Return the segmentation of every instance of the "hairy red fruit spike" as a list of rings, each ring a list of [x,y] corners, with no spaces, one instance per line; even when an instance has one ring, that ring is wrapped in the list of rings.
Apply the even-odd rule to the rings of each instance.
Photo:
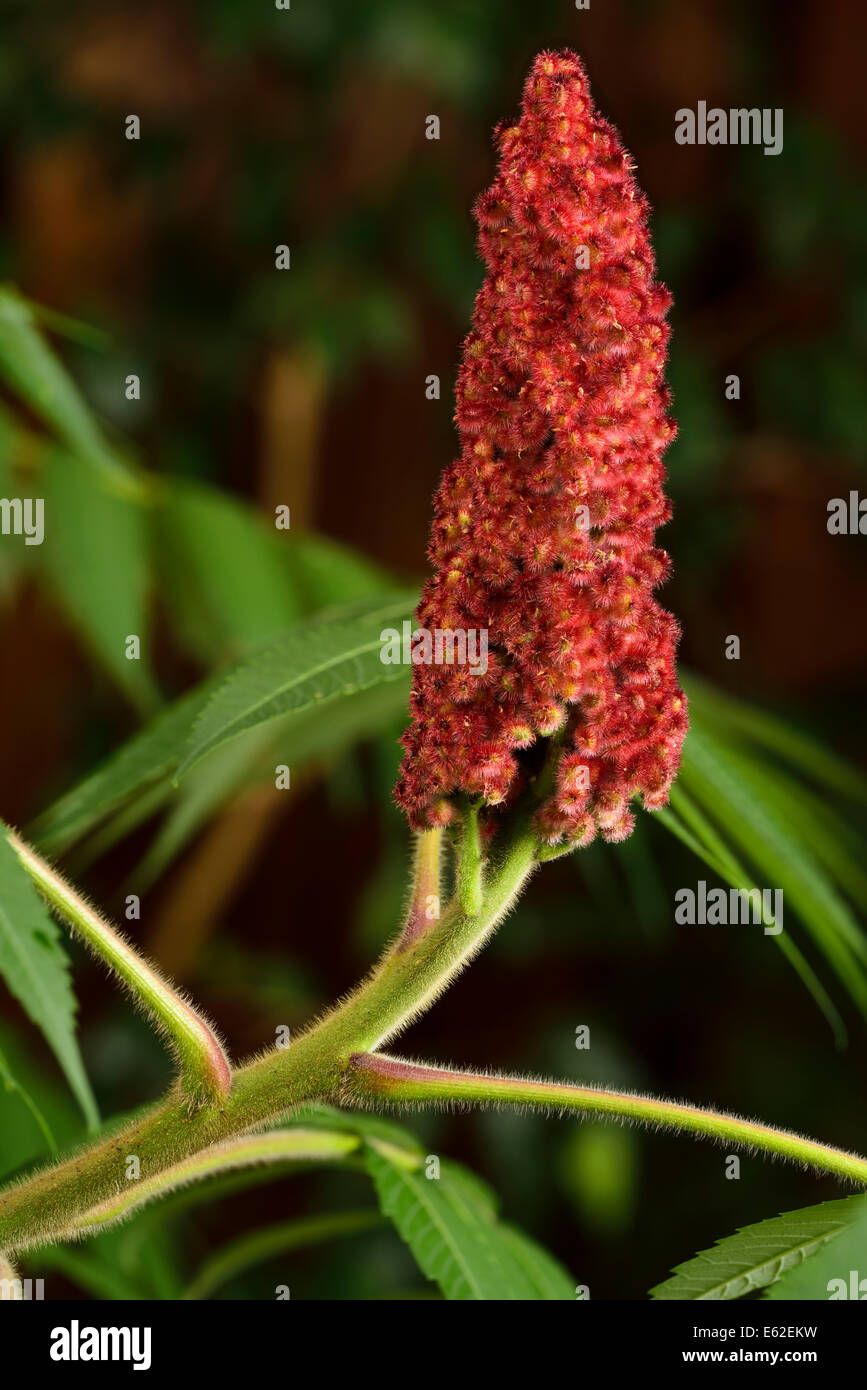
[[[654,531],[671,513],[662,491],[662,454],[674,434],[664,376],[670,296],[657,281],[646,222],[648,210],[616,131],[595,113],[582,63],[569,52],[540,54],[526,82],[520,122],[498,129],[499,173],[476,207],[481,252],[489,271],[477,299],[456,388],[461,455],[444,474],[437,497],[429,556],[435,569],[417,611],[421,628],[488,631],[488,672],[457,665],[416,665],[397,799],[415,829],[443,823],[451,796],[460,793],[500,806],[539,765],[538,740],[556,736],[559,762],[552,790],[538,813],[538,827],[547,842],[624,839],[634,826],[629,802],[638,793],[649,810],[665,804],[687,727],[686,702],[675,677],[676,622],[651,596],[668,571],[668,556],[654,547]]]

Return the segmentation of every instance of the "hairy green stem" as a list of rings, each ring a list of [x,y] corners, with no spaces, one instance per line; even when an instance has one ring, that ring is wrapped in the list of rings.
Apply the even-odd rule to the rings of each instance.
[[[440,918],[408,944],[404,933],[356,990],[296,1038],[289,1049],[275,1049],[235,1071],[230,1092],[218,1101],[193,1108],[179,1084],[163,1101],[76,1155],[0,1193],[0,1248],[9,1254],[117,1219],[137,1203],[198,1175],[222,1145],[224,1157],[234,1139],[274,1122],[306,1102],[373,1103],[395,1098],[394,1085],[420,1087],[418,1096],[405,1091],[398,1103],[477,1101],[576,1110],[637,1120],[755,1147],[866,1184],[867,1160],[761,1125],[672,1103],[586,1088],[415,1068],[392,1059],[367,1058],[427,1009],[481,947],[512,905],[538,862],[540,847],[527,819],[514,818],[508,838],[489,864],[480,912],[468,914],[456,894]],[[65,894],[60,910],[68,916],[70,890],[49,870],[43,890]],[[76,897],[73,906],[90,930],[106,926]],[[126,1181],[129,1156],[139,1159],[137,1184]],[[390,1073],[388,1067],[411,1068],[411,1075]]]
[[[37,889],[59,916],[66,920],[93,952],[117,975],[136,1001],[153,1019],[177,1058],[182,1090],[195,1103],[221,1101],[231,1086],[231,1069],[223,1048],[214,1030],[195,1008],[106,921],[50,866],[13,832],[8,832],[8,841]]]
[[[94,1234],[125,1219],[148,1202],[195,1182],[247,1167],[294,1161],[341,1161],[361,1146],[361,1139],[356,1135],[339,1131],[329,1132],[299,1127],[292,1129],[270,1131],[219,1144],[197,1153],[151,1177],[139,1180],[92,1209],[77,1216],[59,1238],[66,1238]]]
[[[782,1130],[734,1116],[641,1095],[598,1088],[442,1068],[386,1056],[365,1054],[352,1056],[344,1093],[347,1099],[408,1107],[439,1104],[514,1106],[567,1114],[596,1115],[639,1122],[759,1150],[867,1185],[867,1159]]]
[[[21,1250],[58,1238],[76,1219],[127,1188],[127,1159],[135,1155],[143,1183],[201,1151],[279,1119],[299,1105],[316,1100],[340,1101],[346,1066],[352,1053],[370,1051],[396,1035],[431,1004],[476,953],[512,905],[536,863],[536,841],[531,831],[521,822],[504,848],[489,881],[482,912],[469,918],[452,902],[431,929],[406,949],[396,943],[358,989],[296,1039],[289,1049],[275,1049],[234,1071],[231,1092],[220,1102],[193,1110],[179,1088],[129,1124],[62,1163],[21,1182],[0,1194],[0,1249]]]

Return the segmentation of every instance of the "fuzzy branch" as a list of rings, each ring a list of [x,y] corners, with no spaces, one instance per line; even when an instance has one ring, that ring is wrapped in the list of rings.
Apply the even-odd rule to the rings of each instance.
[[[295,1129],[277,1130],[224,1143],[198,1153],[152,1177],[130,1185],[127,1191],[118,1192],[115,1196],[75,1218],[66,1231],[60,1233],[59,1239],[70,1239],[95,1234],[131,1216],[147,1203],[187,1185],[247,1167],[292,1162],[340,1162],[360,1146],[362,1140],[356,1135],[339,1131],[330,1132],[299,1127]]]
[[[12,1254],[119,1219],[138,1204],[210,1171],[210,1164],[232,1159],[231,1142],[265,1145],[270,1137],[252,1132],[279,1121],[294,1107],[311,1102],[366,1104],[510,1104],[631,1119],[761,1149],[867,1185],[867,1160],[759,1124],[654,1099],[586,1088],[445,1071],[372,1055],[426,1011],[476,954],[512,907],[538,862],[540,842],[525,820],[518,819],[488,862],[481,911],[468,916],[456,897],[417,939],[408,944],[400,937],[364,982],[323,1017],[296,1036],[290,1049],[274,1049],[234,1070],[231,1089],[221,1104],[193,1108],[179,1087],[134,1120],[64,1161],[21,1181],[0,1193],[0,1248]],[[124,1159],[134,1153],[140,1160],[141,1179],[127,1184]],[[70,902],[63,884],[65,912]]]
[[[14,833],[10,832],[7,839],[35,886],[50,906],[115,974],[165,1037],[179,1065],[181,1087],[188,1099],[197,1104],[222,1101],[231,1087],[231,1069],[219,1038],[204,1017],[97,912],[65,880]]]
[[[153,1183],[154,1196],[168,1171],[214,1147],[284,1118],[295,1106],[315,1101],[338,1102],[350,1055],[382,1046],[429,1008],[479,950],[514,903],[536,865],[538,841],[521,820],[501,848],[489,878],[481,913],[468,918],[454,901],[409,945],[399,938],[359,987],[296,1037],[289,1049],[273,1049],[234,1070],[230,1092],[220,1104],[193,1108],[179,1087],[131,1121],[60,1163],[17,1182],[0,1193],[0,1248],[16,1253],[57,1239],[80,1219],[124,1190],[130,1195]],[[139,1186],[127,1185],[124,1160],[131,1154],[139,1159]],[[52,874],[50,884],[61,883],[65,913],[75,895]],[[95,915],[81,903],[83,923],[92,926]]]
[[[687,1133],[772,1154],[867,1186],[867,1159],[781,1130],[735,1116],[641,1095],[545,1081],[453,1070],[381,1055],[361,1054],[351,1057],[344,1091],[348,1100],[400,1106],[449,1105],[486,1105],[524,1107],[563,1115],[573,1113],[628,1120]]]

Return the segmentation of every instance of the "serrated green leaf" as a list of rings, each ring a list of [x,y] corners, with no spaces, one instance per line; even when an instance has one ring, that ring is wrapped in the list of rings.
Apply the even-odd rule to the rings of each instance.
[[[861,1217],[867,1207],[867,1197],[853,1196],[782,1214],[740,1229],[736,1234],[717,1241],[714,1246],[675,1268],[671,1277],[649,1291],[653,1300],[732,1300],[772,1284],[786,1272],[800,1265],[828,1242],[837,1238]]]
[[[0,378],[25,401],[62,442],[81,458],[89,461],[115,492],[131,497],[142,495],[142,486],[131,471],[126,468],[107,445],[95,420],[66,370],[38,331],[31,306],[9,286],[0,287]]]
[[[573,1296],[575,1286],[570,1282],[566,1296],[562,1280],[553,1279],[551,1267],[539,1259],[530,1259],[525,1242],[501,1226],[488,1201],[484,1201],[457,1165],[441,1163],[439,1178],[427,1178],[422,1170],[411,1167],[382,1143],[365,1144],[365,1163],[375,1184],[382,1211],[391,1219],[424,1274],[437,1283],[448,1300],[535,1301],[543,1298]]]
[[[89,1124],[98,1124],[98,1114],[80,1055],[74,1029],[76,1005],[69,978],[69,966],[57,926],[24,871],[0,826],[0,974],[31,1020],[39,1027],[61,1066]]]
[[[152,709],[158,703],[149,663],[147,598],[149,579],[146,524],[142,507],[107,491],[90,468],[74,457],[54,448],[45,451],[40,482],[45,499],[45,535],[39,557],[56,597],[102,665],[142,710]],[[141,659],[127,659],[126,646],[128,636],[140,638]]]
[[[336,613],[328,620],[319,616],[294,627],[285,637],[268,649],[236,667],[196,722],[188,753],[179,770],[179,779],[208,753],[247,730],[283,714],[327,702],[387,681],[399,680],[406,675],[404,666],[381,661],[383,628],[398,626],[411,611],[413,595],[386,596]]]
[[[169,801],[178,804],[178,820],[166,834],[180,847],[222,796],[243,785],[251,767],[226,746],[226,763],[193,791],[183,809],[179,797],[200,773],[197,768],[178,790],[172,786],[196,720],[227,680],[225,672],[210,678],[159,713],[155,719],[93,772],[61,797],[28,828],[28,836],[45,854],[62,855],[88,835],[106,835],[102,848],[114,842],[115,834],[131,830]],[[267,738],[292,767],[338,752],[350,742],[379,730],[404,706],[409,678],[408,667],[388,667],[393,679],[382,686],[354,692],[348,690],[344,698],[281,717],[269,728]],[[264,764],[252,769],[259,776]],[[165,848],[171,858],[171,841]],[[243,739],[237,745],[244,754]]]
[[[576,1284],[565,1267],[542,1246],[517,1228],[502,1221],[498,1227],[500,1237],[533,1285],[536,1299],[547,1301],[574,1301],[576,1297]]]
[[[861,1214],[842,1232],[820,1248],[804,1263],[789,1270],[767,1289],[764,1297],[769,1300],[814,1300],[837,1301],[853,1299],[860,1301],[867,1297],[867,1199],[862,1199],[864,1204]]]

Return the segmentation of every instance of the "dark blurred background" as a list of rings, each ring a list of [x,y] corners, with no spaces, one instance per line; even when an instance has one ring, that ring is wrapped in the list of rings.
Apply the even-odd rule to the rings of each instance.
[[[863,74],[867,13],[855,0],[595,0],[581,12],[569,0],[501,3],[484,0],[293,0],[290,11],[223,0],[33,6],[5,0],[0,68],[0,274],[36,301],[107,331],[107,344],[63,343],[65,360],[101,419],[125,435],[151,470],[206,480],[267,510],[288,501],[294,526],[316,528],[411,582],[422,575],[432,492],[454,449],[452,386],[480,275],[470,205],[493,178],[492,126],[516,111],[526,70],[538,50],[570,45],[585,59],[599,109],[620,128],[650,202],[660,274],[674,294],[670,379],[680,434],[668,457],[675,518],[663,536],[676,564],[663,600],[684,622],[683,661],[718,685],[780,712],[863,766],[865,541],[826,533],[826,501],[863,486],[867,407],[867,200],[862,174],[867,134]],[[632,842],[598,847],[546,869],[482,959],[405,1041],[411,1055],[643,1089],[734,1110],[864,1150],[863,1025],[853,1018],[848,1052],[837,1052],[827,1025],[781,956],[750,931],[676,932],[671,893],[704,875],[700,864],[646,816]],[[401,901],[408,837],[388,798],[397,755],[395,733],[304,779],[290,798],[243,796],[220,813],[146,896],[139,938],[218,1018],[235,1055],[265,1046],[281,1022],[294,1027],[350,985],[394,927]],[[638,1298],[676,1262],[749,1221],[839,1194],[834,1182],[744,1156],[740,1181],[726,1180],[721,1150],[636,1130],[491,1114],[411,1118],[433,1150],[465,1160],[495,1183],[507,1213],[554,1249],[596,1298]],[[89,659],[50,601],[25,582],[0,612],[2,755],[0,806],[5,819],[26,822],[136,727],[135,713]],[[167,1074],[162,1053],[96,969],[76,955],[84,1052],[106,1113],[154,1096]],[[394,1236],[383,1233],[286,1261],[295,1296],[352,1298],[423,1287]],[[183,1264],[253,1222],[286,1217],[365,1190],[360,1176],[314,1175],[271,1183],[202,1209],[177,1238]],[[784,108],[784,151],[674,144],[674,112],[697,104]],[[53,1064],[6,994],[0,998],[4,1047],[44,1095]],[[87,891],[117,912],[136,837],[85,873]],[[178,691],[202,672],[164,637],[158,665],[165,690]],[[234,1296],[269,1297],[275,1269],[264,1266],[232,1286]],[[126,373],[142,375],[142,402],[123,400]],[[291,246],[292,271],[275,275],[274,246]],[[574,1049],[575,1026],[591,1025],[591,1051]],[[726,635],[741,636],[741,661],[725,660]],[[126,115],[141,117],[141,141],[124,139]],[[741,400],[725,400],[725,376],[740,375]],[[426,400],[425,377],[440,375],[441,400]],[[440,141],[425,140],[426,115],[440,117]],[[52,1114],[73,1111],[58,1083]]]

